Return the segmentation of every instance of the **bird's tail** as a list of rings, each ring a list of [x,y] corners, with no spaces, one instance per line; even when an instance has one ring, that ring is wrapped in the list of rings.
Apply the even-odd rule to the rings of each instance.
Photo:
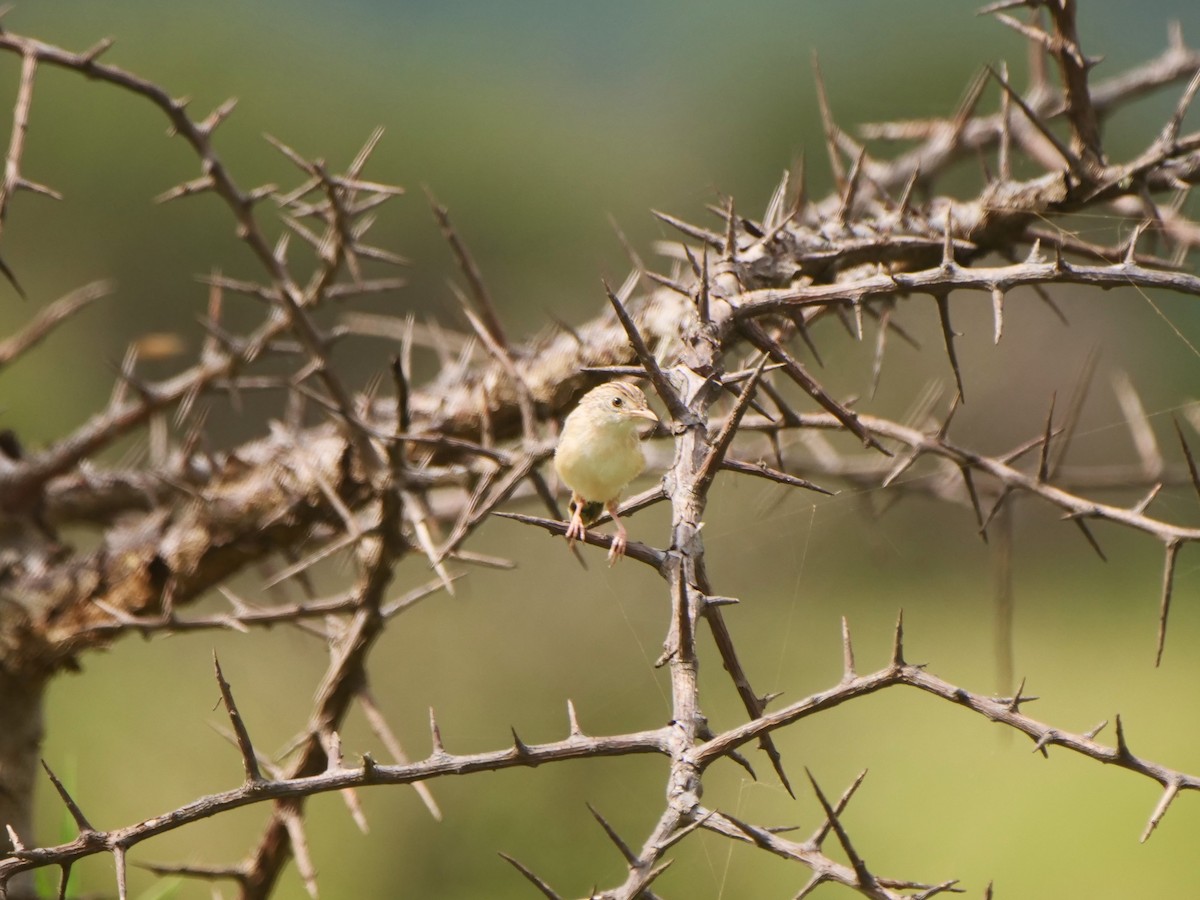
[[[590,525],[597,521],[604,512],[605,503],[597,501],[585,501],[582,505],[581,512],[581,516],[585,525]],[[573,514],[577,505],[573,499],[570,504],[570,512]]]

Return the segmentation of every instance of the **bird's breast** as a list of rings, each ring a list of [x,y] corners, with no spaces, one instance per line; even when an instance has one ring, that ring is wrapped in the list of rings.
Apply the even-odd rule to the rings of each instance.
[[[616,498],[624,487],[642,472],[646,461],[636,436],[629,428],[603,428],[577,429],[565,427],[555,454],[555,468],[562,481],[575,492],[588,501],[606,502]]]

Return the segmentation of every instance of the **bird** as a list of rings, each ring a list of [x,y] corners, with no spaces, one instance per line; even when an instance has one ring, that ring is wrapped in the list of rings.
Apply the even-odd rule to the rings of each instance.
[[[622,489],[643,471],[645,460],[639,441],[647,421],[658,425],[660,420],[649,406],[645,396],[639,388],[626,382],[614,381],[602,384],[585,394],[565,420],[555,451],[554,465],[559,478],[571,491],[570,518],[565,535],[570,546],[586,537],[586,527],[599,517],[601,510],[607,510],[612,517],[617,529],[608,553],[609,566],[623,558],[627,544],[627,532],[617,513],[617,503]]]

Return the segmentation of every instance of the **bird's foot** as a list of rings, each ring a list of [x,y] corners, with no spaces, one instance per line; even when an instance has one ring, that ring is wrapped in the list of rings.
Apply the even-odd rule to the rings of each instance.
[[[610,567],[614,565],[624,557],[627,546],[627,539],[623,530],[614,536],[608,554],[608,563]]]
[[[586,529],[582,518],[581,505],[573,505],[572,514],[565,535],[569,546],[573,547],[576,540],[586,540]]]
[[[616,564],[625,554],[627,546],[627,531],[617,515],[615,502],[608,505],[608,510],[613,516],[617,531],[613,538],[608,555],[608,562],[610,567]]]

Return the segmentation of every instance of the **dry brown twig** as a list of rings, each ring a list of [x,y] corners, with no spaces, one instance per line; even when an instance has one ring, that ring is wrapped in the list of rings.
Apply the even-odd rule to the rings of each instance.
[[[878,876],[862,860],[841,817],[861,777],[836,804],[809,778],[825,817],[807,841],[794,841],[700,800],[707,768],[757,742],[788,792],[795,773],[774,742],[780,730],[833,707],[893,687],[910,686],[1029,736],[1043,754],[1052,745],[1150,778],[1164,790],[1142,838],[1151,835],[1180,791],[1200,790],[1200,777],[1131,754],[1119,718],[1113,747],[1025,716],[1023,695],[989,697],[946,682],[905,661],[899,624],[889,664],[869,675],[856,674],[848,626],[843,632],[844,673],[835,686],[769,712],[721,610],[734,602],[709,581],[702,530],[713,480],[721,470],[828,493],[835,483],[915,491],[972,508],[982,536],[1020,498],[1058,509],[1102,553],[1088,522],[1102,522],[1151,536],[1164,546],[1158,657],[1162,655],[1178,556],[1200,530],[1148,512],[1164,488],[1200,488],[1190,434],[1175,423],[1184,463],[1167,464],[1132,388],[1120,388],[1139,464],[1108,469],[1064,466],[1082,399],[1005,454],[985,454],[949,436],[952,415],[899,423],[833,396],[792,350],[797,337],[815,351],[811,327],[832,314],[859,340],[869,318],[880,323],[873,379],[877,380],[888,335],[908,337],[894,314],[918,294],[936,301],[949,367],[962,399],[964,374],[952,324],[954,290],[989,294],[1000,340],[1006,294],[1019,287],[1127,287],[1200,297],[1200,277],[1137,247],[1150,222],[1186,250],[1196,245],[1200,227],[1155,199],[1200,181],[1200,134],[1180,134],[1185,110],[1197,91],[1200,57],[1177,39],[1159,59],[1094,87],[1075,26],[1073,3],[998,3],[992,12],[1058,66],[1062,87],[1020,94],[1003,68],[975,78],[958,110],[944,121],[875,126],[868,137],[916,139],[919,146],[890,160],[877,159],[836,124],[822,83],[821,109],[838,191],[812,203],[784,177],[760,223],[723,202],[719,231],[659,215],[691,242],[666,248],[679,264],[668,276],[647,274],[635,252],[635,273],[595,320],[515,345],[477,265],[442,205],[429,200],[470,288],[461,301],[476,336],[392,320],[404,350],[391,367],[394,396],[357,397],[336,369],[329,349],[356,328],[323,326],[322,307],[403,285],[402,279],[371,277],[372,266],[404,264],[398,254],[366,243],[374,210],[402,191],[364,176],[378,132],[342,173],[271,140],[302,178],[296,189],[241,188],[213,147],[213,133],[233,110],[230,102],[199,121],[159,86],[100,60],[107,44],[77,54],[4,31],[0,49],[23,59],[0,205],[0,226],[17,189],[53,193],[20,175],[36,70],[51,65],[133,93],[155,106],[195,154],[203,174],[161,194],[163,202],[211,192],[220,198],[263,273],[257,282],[213,276],[206,345],[195,364],[164,380],[144,381],[131,354],[109,407],[45,449],[26,455],[11,434],[0,442],[0,497],[11,560],[0,573],[0,724],[0,813],[9,826],[9,851],[0,860],[0,895],[19,896],[19,874],[45,866],[69,867],[88,855],[110,853],[124,897],[126,851],[156,835],[253,803],[272,803],[272,814],[256,846],[238,867],[158,866],[156,871],[234,880],[242,897],[268,897],[291,858],[314,897],[318,884],[304,828],[306,798],[339,790],[359,816],[352,788],[418,784],[431,814],[440,814],[426,784],[443,777],[589,758],[655,753],[668,761],[666,801],[653,828],[632,843],[592,810],[628,866],[625,877],[593,897],[649,897],[675,846],[700,828],[798,863],[805,871],[800,897],[822,883],[837,883],[870,898],[928,897],[956,889],[954,880],[928,884]],[[672,523],[660,546],[632,542],[626,554],[660,576],[669,617],[660,664],[670,672],[671,720],[663,727],[593,737],[582,730],[572,704],[564,739],[472,754],[450,753],[431,714],[431,753],[410,763],[369,692],[369,654],[388,620],[459,577],[447,563],[508,564],[465,547],[482,523],[520,492],[539,495],[555,518],[499,513],[560,535],[566,528],[540,469],[554,445],[541,435],[580,392],[604,374],[638,374],[648,379],[670,414],[675,456],[661,484],[626,503],[622,515],[666,501]],[[75,820],[79,836],[58,846],[33,846],[31,811],[41,700],[47,681],[81,654],[123,636],[216,628],[244,631],[281,623],[303,626],[327,642],[330,658],[324,679],[285,766],[256,748],[218,665],[217,677],[243,767],[244,783],[126,827],[96,830],[55,775],[49,776]],[[189,604],[237,571],[280,554],[291,561],[278,578],[302,581],[312,564],[336,551],[352,558],[354,584],[340,596],[259,607],[228,593],[230,613],[191,615]],[[206,448],[198,397],[281,390],[291,404],[325,412],[323,424],[303,426],[299,415],[254,441],[219,453]],[[1170,121],[1135,159],[1110,162],[1099,125],[1104,116],[1153,88],[1189,83]],[[90,458],[171,411],[185,437],[150,465],[122,470],[97,468]],[[707,628],[745,710],[745,721],[710,726],[700,709],[700,632]],[[18,358],[108,287],[99,282],[57,301],[0,347],[0,366]],[[1136,218],[1126,246],[1096,245],[1053,227],[1061,217],[1097,208]],[[932,195],[938,177],[962,155],[995,147],[1001,160],[976,197]],[[345,764],[338,732],[357,704],[398,762]],[[863,449],[803,456],[784,450],[784,437],[850,432]],[[257,328],[235,335],[220,321],[225,292],[256,299],[266,311]],[[424,556],[437,579],[389,602],[395,566],[413,552]],[[444,360],[434,379],[414,385],[408,360],[417,341]],[[88,554],[59,541],[58,528],[83,523],[100,529],[100,549]],[[259,218],[267,200],[275,201],[289,238],[273,247]],[[1016,4],[1049,9],[1047,24],[1017,22],[1003,11]],[[1015,180],[1010,155],[1021,152],[1047,169],[1037,176]],[[774,466],[745,457],[755,435],[771,442]],[[1100,488],[1141,491],[1126,505],[1094,499]],[[558,896],[531,866],[509,859],[545,896]],[[760,356],[727,373],[732,354],[751,346]],[[983,113],[990,78],[998,87],[1000,113]],[[927,460],[938,477],[907,480],[909,468]],[[287,375],[260,373],[263,359],[287,360]],[[832,833],[849,865],[831,858],[821,846]],[[736,397],[730,413],[713,415],[726,392]],[[643,273],[662,286],[634,295]],[[605,548],[610,538],[590,530],[585,543]],[[825,412],[799,412],[791,403],[812,401]],[[1065,142],[1048,125],[1058,116],[1066,125]],[[918,181],[932,198],[913,199]]]

